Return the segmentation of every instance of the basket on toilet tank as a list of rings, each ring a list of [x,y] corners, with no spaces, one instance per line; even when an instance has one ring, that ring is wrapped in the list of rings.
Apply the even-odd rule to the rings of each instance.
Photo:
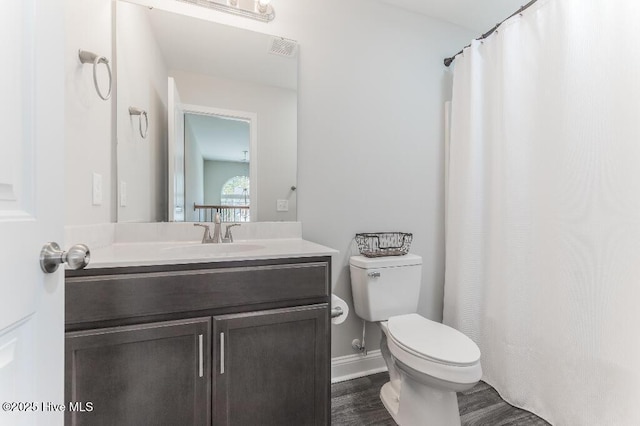
[[[397,256],[406,255],[409,251],[412,240],[412,234],[403,232],[379,232],[375,233],[357,233],[355,238],[359,251],[363,256],[370,257]]]
[[[403,256],[370,258],[362,256],[352,256],[350,260],[351,283],[354,307],[358,317],[371,322],[386,321],[389,317],[417,312],[421,282],[422,257],[412,254],[408,254]]]

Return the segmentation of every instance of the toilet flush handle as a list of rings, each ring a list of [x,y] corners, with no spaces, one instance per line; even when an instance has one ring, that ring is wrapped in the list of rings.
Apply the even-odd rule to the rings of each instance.
[[[373,278],[377,278],[381,276],[380,272],[370,272],[369,271],[368,276]]]

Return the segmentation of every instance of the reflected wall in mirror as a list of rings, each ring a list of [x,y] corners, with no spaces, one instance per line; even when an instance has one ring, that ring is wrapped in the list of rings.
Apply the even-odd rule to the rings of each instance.
[[[199,221],[212,220],[210,210],[198,206],[225,206],[227,202],[238,208],[226,210],[224,221],[296,221],[296,191],[297,159],[297,50],[293,57],[274,54],[272,48],[280,38],[122,1],[116,2],[117,131],[118,222]],[[140,131],[139,116],[129,114],[130,106],[147,111],[150,126],[145,139]],[[231,142],[231,133],[244,133],[244,142]],[[221,185],[219,180],[233,171],[232,175]],[[288,211],[280,211],[284,201],[288,206]],[[185,3],[184,8],[197,7]],[[217,129],[205,136],[207,130]],[[242,205],[246,200],[249,209]]]

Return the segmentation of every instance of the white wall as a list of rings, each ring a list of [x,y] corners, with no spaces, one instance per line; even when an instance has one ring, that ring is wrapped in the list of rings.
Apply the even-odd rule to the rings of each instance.
[[[333,261],[333,292],[352,303],[348,265],[353,235],[363,231],[403,230],[414,233],[412,252],[424,257],[420,313],[431,319],[441,320],[444,276],[443,127],[443,103],[450,95],[451,76],[442,63],[443,58],[455,53],[473,37],[473,33],[457,27],[375,2],[363,0],[348,1],[328,0],[320,3],[304,0],[297,2],[278,2],[274,0],[278,25],[267,29],[300,42],[300,53],[298,123],[298,218],[302,222],[304,238],[338,249],[340,253]],[[353,314],[345,323],[332,329],[332,356],[352,355],[351,340],[360,337],[361,321]],[[370,325],[367,338],[369,349],[379,348],[379,331]]]
[[[186,221],[196,221],[207,220],[204,218],[199,218],[199,213],[193,210],[194,204],[204,204],[204,160],[198,144],[191,127],[185,123],[185,217]]]
[[[333,261],[333,292],[352,303],[348,265],[354,233],[366,231],[400,230],[414,233],[412,252],[423,257],[423,275],[419,311],[430,319],[441,320],[444,276],[443,121],[443,102],[450,97],[451,75],[441,62],[468,43],[475,34],[459,27],[373,1],[366,0],[313,2],[309,0],[290,2],[273,0],[278,15],[270,27],[220,15],[220,21],[251,29],[269,32],[297,40],[300,44],[298,116],[298,219],[302,222],[304,238],[338,249],[340,253]],[[361,320],[352,315],[344,324],[332,328],[332,357],[353,354],[350,341],[361,336]],[[379,330],[370,324],[367,338],[369,350],[379,348]]]
[[[122,206],[119,199],[117,221],[122,222],[145,222],[166,221],[168,213],[167,208],[167,85],[168,71],[144,9],[138,6],[123,2],[116,2],[117,29],[116,34],[118,88],[117,99],[117,161],[118,185],[126,181],[127,193],[126,206]],[[149,122],[149,130],[146,139],[142,138],[139,128],[139,117],[129,115],[128,110],[129,106],[143,109],[148,112]]]
[[[78,225],[111,222],[115,220],[115,206],[113,192],[113,182],[115,178],[115,145],[112,138],[114,122],[112,115],[113,98],[107,101],[100,99],[94,87],[92,65],[79,63],[78,49],[91,51],[110,60],[113,67],[112,36],[112,5],[110,0],[66,0],[64,5],[65,13],[65,188],[66,195],[65,211],[65,224],[70,225]],[[92,203],[92,176],[94,172],[102,176],[102,204],[95,207]],[[99,82],[104,92],[107,92],[108,82],[106,69],[101,65],[99,69]]]
[[[296,221],[296,193],[290,190],[292,185],[297,185],[296,171],[297,141],[297,127],[296,123],[297,109],[297,95],[295,91],[268,86],[223,79],[171,69],[170,74],[174,77],[183,103],[232,110],[257,113],[257,155],[251,157],[251,161],[257,161],[258,174],[257,183],[258,205],[258,217],[260,221]],[[276,199],[289,199],[289,212],[276,212]]]
[[[250,172],[249,163],[239,162],[204,160],[204,200],[205,204],[221,205],[221,194],[222,186],[230,179],[236,176],[249,176]]]

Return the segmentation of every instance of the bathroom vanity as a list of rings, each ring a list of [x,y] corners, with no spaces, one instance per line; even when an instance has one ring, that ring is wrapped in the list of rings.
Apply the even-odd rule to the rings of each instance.
[[[275,255],[254,249],[252,254],[242,255],[197,257],[173,263],[166,259],[155,263],[151,258],[141,262],[104,262],[89,269],[66,272],[65,401],[80,402],[86,411],[66,412],[65,423],[76,425],[141,425],[327,425],[330,420],[330,290],[331,258],[327,252],[308,250],[303,255]],[[127,252],[122,246],[116,253]]]

